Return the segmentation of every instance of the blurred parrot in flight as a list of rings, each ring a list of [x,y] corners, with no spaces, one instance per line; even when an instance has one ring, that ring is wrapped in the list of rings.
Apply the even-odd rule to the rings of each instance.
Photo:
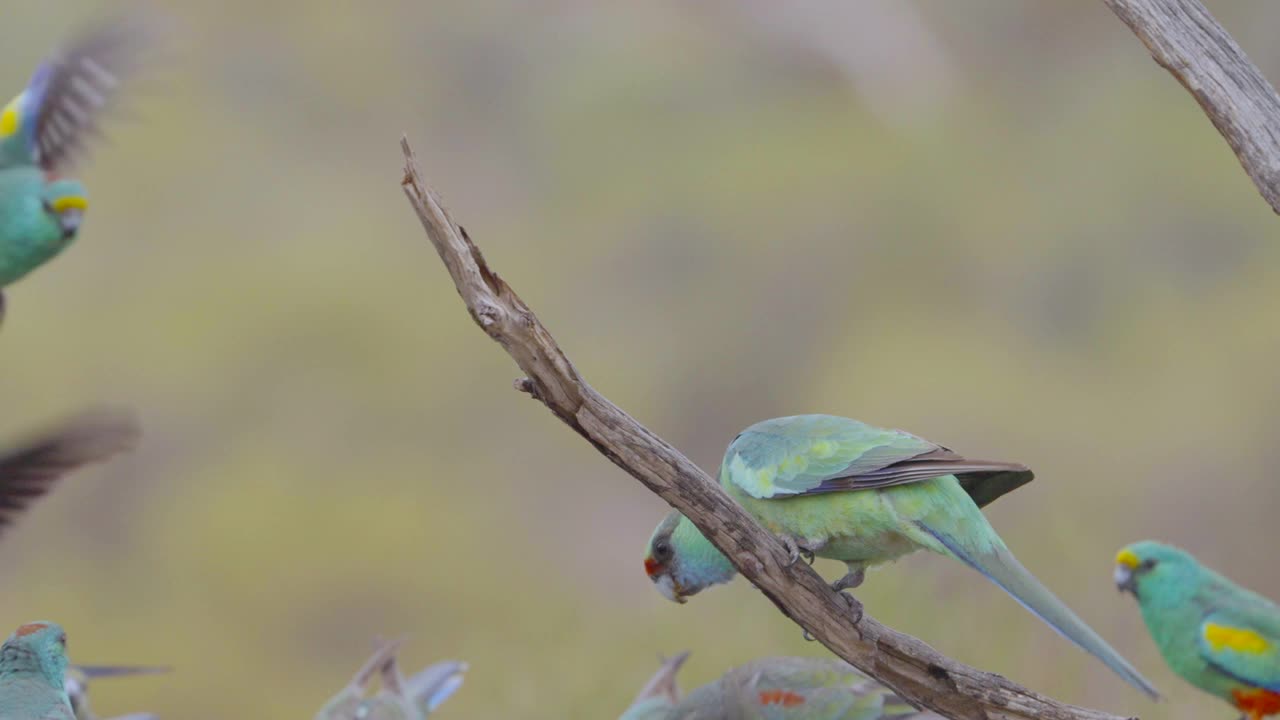
[[[967,459],[948,449],[901,431],[881,429],[847,418],[825,415],[802,415],[765,420],[746,429],[728,446],[720,471],[720,482],[729,494],[787,546],[793,562],[803,553],[846,562],[848,573],[832,585],[838,592],[861,584],[866,568],[924,549],[959,560],[984,575],[1048,625],[1092,655],[1133,686],[1155,699],[1157,692],[1147,680],[1028,572],[1005,546],[979,508],[1033,479],[1032,471],[1020,464]],[[658,525],[649,542],[644,563],[646,573],[665,597],[678,603],[709,586],[730,581],[737,570],[687,519],[674,510]],[[861,605],[847,595],[852,610],[860,617]]]
[[[1117,554],[1114,578],[1118,588],[1135,596],[1146,625],[1166,663],[1178,675],[1197,688],[1225,700],[1251,720],[1257,720],[1280,712],[1280,608],[1268,599],[1246,589],[1200,564],[1194,557],[1180,549],[1152,541],[1142,541],[1127,546]]]
[[[407,680],[400,673],[397,657],[400,642],[382,642],[344,689],[328,701],[315,717],[315,720],[425,720],[461,686],[468,666],[464,662],[444,661],[432,665]],[[376,674],[380,678],[381,686],[378,692],[370,698],[366,696]]]
[[[25,624],[17,628],[0,647],[0,717],[27,720],[76,720],[65,686],[65,673],[67,668],[66,635],[60,626],[51,622],[42,621]]]
[[[151,43],[153,25],[141,16],[120,16],[89,27],[36,69],[25,89],[0,110],[0,322],[4,312],[4,289],[57,255],[75,240],[88,205],[86,190],[80,181],[68,177],[76,161],[85,155],[90,140],[100,134],[99,123],[104,112],[115,104],[120,87],[140,66],[143,52]]]
[[[675,678],[688,653],[682,654],[665,661],[620,718],[627,720],[942,720],[941,716],[917,710],[883,686],[841,661],[814,658],[780,657],[761,659],[733,669],[715,681],[694,690],[682,698]]]
[[[90,680],[100,678],[129,676],[143,674],[156,674],[168,672],[170,668],[131,666],[94,666],[70,665],[64,679],[64,685],[76,720],[100,720],[91,708],[88,696],[88,688]],[[126,715],[113,717],[106,720],[157,720],[157,716],[147,713],[134,713]]]
[[[132,415],[123,411],[95,410],[84,412],[29,438],[16,446],[0,452],[0,534],[12,525],[20,514],[37,499],[49,492],[61,477],[85,465],[105,460],[135,446],[140,432]]]

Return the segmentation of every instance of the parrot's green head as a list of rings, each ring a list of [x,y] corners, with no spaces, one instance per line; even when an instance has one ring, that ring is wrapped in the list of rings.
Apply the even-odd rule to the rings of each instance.
[[[44,187],[42,198],[42,208],[48,218],[50,233],[56,233],[61,242],[68,243],[76,237],[88,207],[87,193],[81,181],[64,178],[50,178]]]
[[[680,603],[686,602],[686,598],[712,585],[727,582],[735,576],[736,570],[727,558],[705,538],[689,520],[677,511],[671,511],[658,526],[650,539],[644,561],[645,572],[658,589],[667,599]]]
[[[77,180],[55,177],[34,166],[18,166],[0,169],[0,250],[0,286],[11,284],[58,254],[72,243],[78,232],[88,206],[87,195],[82,184]]]
[[[624,713],[620,716],[619,720],[666,720],[673,712],[680,699],[680,691],[678,686],[677,677],[679,670],[690,654],[686,651],[664,661],[659,669],[645,685]]]
[[[67,664],[65,631],[56,623],[41,621],[24,624],[16,629],[0,647],[0,671],[7,673],[32,673],[44,679],[53,687],[62,691]]]
[[[1183,593],[1192,591],[1196,586],[1202,571],[1200,564],[1189,554],[1178,548],[1153,541],[1140,541],[1127,546],[1117,553],[1114,574],[1115,585],[1122,592],[1130,592],[1140,603],[1155,598],[1162,598],[1172,602]]]

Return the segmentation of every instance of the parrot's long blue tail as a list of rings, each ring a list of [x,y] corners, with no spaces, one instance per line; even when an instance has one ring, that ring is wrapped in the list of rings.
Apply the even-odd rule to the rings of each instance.
[[[1128,683],[1154,699],[1159,697],[1157,690],[1127,661],[1036,579],[996,537],[989,550],[981,551],[966,547],[954,538],[924,527],[956,557],[981,573],[1005,591],[1027,609],[1066,638],[1098,659]]]

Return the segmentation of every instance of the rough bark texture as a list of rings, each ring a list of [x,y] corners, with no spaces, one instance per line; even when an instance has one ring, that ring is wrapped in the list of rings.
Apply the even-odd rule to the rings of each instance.
[[[1280,214],[1280,96],[1230,35],[1198,0],[1103,0],[1111,9],[1144,43],[1157,63],[1170,72],[1195,98],[1234,151],[1243,167],[1274,211]]]
[[[955,719],[1118,720],[1103,712],[1063,704],[1019,686],[1001,676],[977,670],[943,656],[919,640],[887,628],[867,616],[855,624],[846,604],[804,561],[787,566],[788,555],[780,542],[726,495],[720,486],[678,451],[590,387],[530,309],[490,267],[464,230],[452,221],[439,198],[422,179],[407,140],[401,140],[406,162],[403,188],[475,322],[507,351],[527,377],[515,381],[516,389],[531,394],[603,454],[689,518],[732,561],[736,568],[784,613],[840,657],[894,689],[910,702]]]

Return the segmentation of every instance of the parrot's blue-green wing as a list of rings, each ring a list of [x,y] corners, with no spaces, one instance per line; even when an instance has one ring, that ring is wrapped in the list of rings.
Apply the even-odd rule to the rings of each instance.
[[[721,483],[731,483],[755,498],[779,498],[820,493],[870,489],[916,482],[945,475],[955,475],[979,507],[1033,479],[1031,471],[1020,464],[966,459],[948,449],[902,431],[874,427],[852,419],[826,415],[800,415],[767,420],[745,429],[728,447],[721,468]]]
[[[1237,613],[1219,611],[1207,615],[1199,628],[1198,641],[1200,653],[1208,663],[1223,672],[1247,684],[1280,693],[1280,636],[1275,631],[1275,622],[1267,623],[1272,627],[1264,628]]]
[[[104,111],[111,107],[122,81],[141,64],[141,51],[149,45],[150,27],[141,16],[121,16],[93,26],[74,39],[61,51],[41,64],[30,79],[28,87],[0,112],[0,168],[22,165],[37,165],[48,172],[57,173],[67,170],[72,161],[83,154],[89,140],[99,134],[99,121]]]

